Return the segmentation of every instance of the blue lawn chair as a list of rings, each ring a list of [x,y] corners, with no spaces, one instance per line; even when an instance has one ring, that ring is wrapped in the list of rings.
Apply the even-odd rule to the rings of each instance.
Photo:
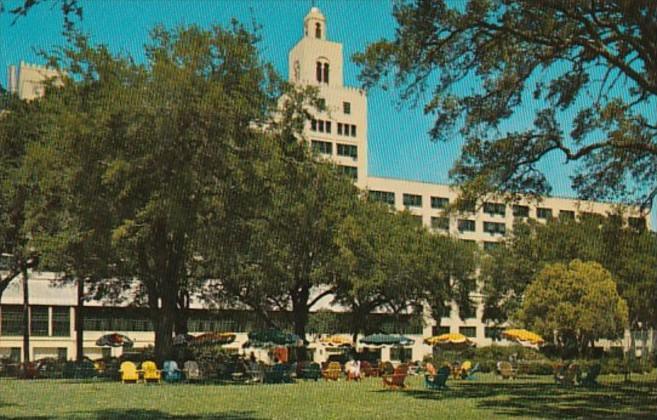
[[[448,388],[446,384],[448,378],[449,378],[451,372],[448,366],[442,366],[437,372],[434,376],[429,375],[425,375],[425,384],[426,388],[431,389],[446,389]]]
[[[176,361],[169,360],[164,362],[162,371],[165,381],[170,383],[182,381],[183,376],[181,371],[178,366]]]

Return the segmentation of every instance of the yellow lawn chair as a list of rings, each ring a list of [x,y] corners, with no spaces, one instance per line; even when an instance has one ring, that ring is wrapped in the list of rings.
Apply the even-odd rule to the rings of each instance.
[[[128,361],[124,361],[126,362],[121,363],[119,371],[121,374],[121,379],[122,383],[132,382],[137,383],[139,379],[139,375],[136,367],[134,363]]]
[[[157,365],[152,361],[144,361],[141,366],[143,373],[143,378],[146,383],[150,382],[154,382],[161,383],[161,371],[157,369]]]

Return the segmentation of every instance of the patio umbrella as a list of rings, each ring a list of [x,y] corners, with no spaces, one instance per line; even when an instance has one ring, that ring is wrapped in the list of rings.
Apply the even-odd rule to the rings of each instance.
[[[228,344],[234,342],[236,338],[236,334],[227,332],[208,332],[210,333],[205,333],[198,336],[194,337],[190,344],[195,345],[223,345]]]
[[[410,338],[406,337],[402,335],[390,334],[379,334],[372,334],[364,337],[360,340],[362,344],[371,345],[387,345],[408,346],[414,344],[414,340]]]
[[[322,338],[320,341],[322,344],[333,347],[348,347],[353,345],[352,338],[342,335],[333,335],[331,336]]]
[[[521,344],[526,344],[534,346],[539,346],[544,344],[544,339],[539,335],[533,332],[523,329],[508,329],[502,332],[502,336],[507,339],[515,341]]]
[[[448,333],[440,335],[429,337],[424,340],[425,344],[426,344],[446,350],[461,350],[469,347],[475,344],[469,339],[469,338],[459,333]]]
[[[244,344],[244,347],[266,347],[289,346],[294,346],[298,347],[303,346],[303,340],[295,334],[291,333],[286,333],[279,330],[266,330],[262,331],[256,331],[248,333],[248,342]]]
[[[108,334],[102,336],[96,341],[95,345],[102,347],[125,347],[129,348],[133,346],[133,340],[126,336],[122,334],[116,333]]]

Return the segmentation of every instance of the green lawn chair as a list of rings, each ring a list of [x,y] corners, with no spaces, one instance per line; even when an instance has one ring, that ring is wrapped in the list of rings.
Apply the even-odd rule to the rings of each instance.
[[[451,369],[447,366],[443,366],[437,371],[436,375],[425,374],[425,387],[429,389],[448,389],[446,383],[451,373]]]
[[[595,364],[590,366],[586,372],[581,376],[580,381],[580,385],[588,387],[594,387],[599,385],[597,381],[597,377],[598,377],[601,371],[601,364]]]
[[[289,371],[289,367],[283,364],[276,364],[270,369],[265,371],[264,378],[264,383],[276,384],[281,383],[289,383],[293,382]]]
[[[300,378],[314,380],[316,381],[323,376],[322,375],[320,364],[312,362],[314,363],[309,363],[304,365],[300,370]]]

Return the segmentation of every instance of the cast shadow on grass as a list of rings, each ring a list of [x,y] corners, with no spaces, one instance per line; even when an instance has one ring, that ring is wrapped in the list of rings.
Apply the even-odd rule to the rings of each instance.
[[[547,418],[582,417],[587,418],[596,417],[608,418],[612,417],[625,418],[654,418],[657,411],[657,383],[641,383],[602,385],[594,388],[566,387],[548,383],[523,383],[519,382],[491,383],[463,382],[442,391],[433,391],[424,389],[406,390],[403,394],[411,398],[442,400],[476,399],[475,405],[477,409],[490,410],[498,415],[511,416],[523,416]]]
[[[217,419],[226,420],[249,420],[260,419],[251,411],[229,411],[198,415],[184,414],[178,415],[170,414],[166,412],[158,410],[130,409],[105,409],[107,410],[89,411],[75,413],[76,415],[91,419],[102,420],[114,420],[118,419],[125,420],[144,420],[167,419],[180,419],[203,420]]]

